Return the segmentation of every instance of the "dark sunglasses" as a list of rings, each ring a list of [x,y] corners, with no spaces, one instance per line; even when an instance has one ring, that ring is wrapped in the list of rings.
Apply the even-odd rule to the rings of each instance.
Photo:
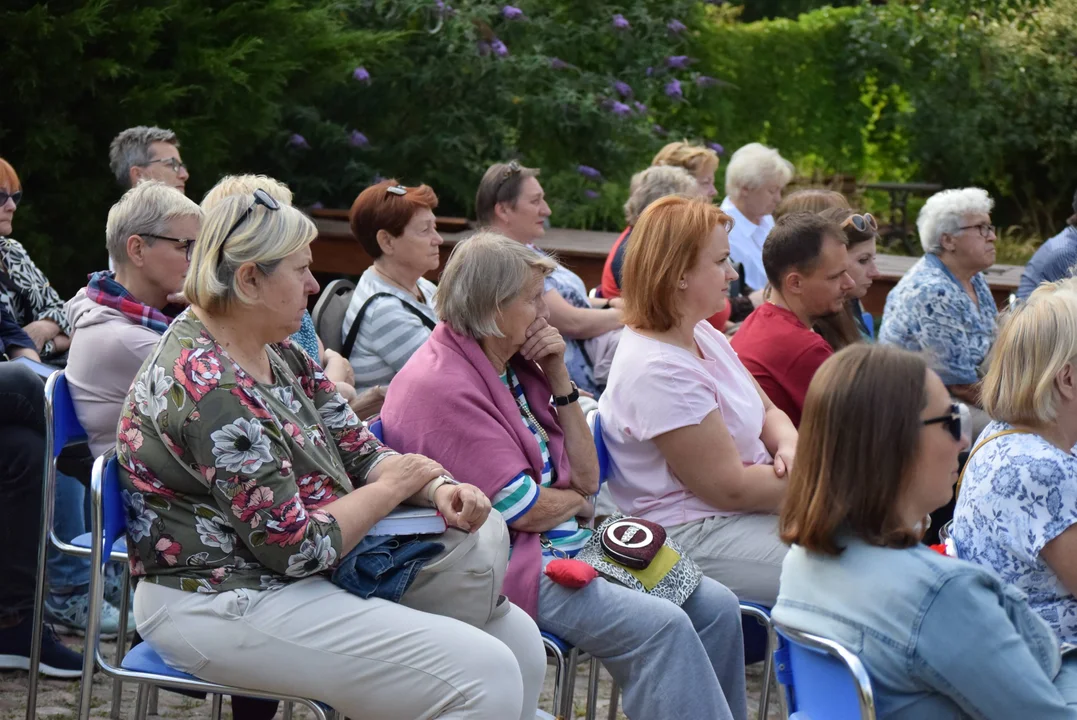
[[[146,233],[142,233],[142,237],[150,237],[171,242],[177,243],[179,249],[185,252],[186,260],[190,262],[192,251],[196,239],[190,238],[185,239]]]
[[[253,194],[254,201],[232,226],[222,241],[218,251],[216,263],[218,267],[222,264],[224,255],[224,249],[227,242],[237,229],[253,212],[256,207],[260,205],[272,211],[276,211],[280,209],[280,204],[271,196],[265,191],[261,189],[256,189]]]
[[[868,213],[856,214],[852,215],[843,222],[842,227],[844,229],[851,225],[857,232],[864,233],[870,231],[874,232],[878,230],[878,225],[876,220],[872,214]]]
[[[970,438],[971,430],[971,416],[968,407],[963,403],[953,403],[949,414],[921,421],[923,425],[940,424],[949,431],[955,441],[959,442],[964,438]]]
[[[20,202],[24,193],[21,190],[11,193],[0,191],[0,206],[5,205],[8,199],[11,199],[13,203],[17,206]]]

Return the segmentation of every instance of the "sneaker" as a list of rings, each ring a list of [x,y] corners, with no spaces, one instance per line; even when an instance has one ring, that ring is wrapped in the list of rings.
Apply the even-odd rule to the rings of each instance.
[[[43,629],[41,657],[39,669],[41,674],[55,678],[77,678],[81,676],[83,659],[83,655],[70,649],[63,644],[52,629],[46,625]],[[9,628],[0,629],[0,670],[28,670],[30,665],[31,637],[32,616],[24,618],[19,624]]]
[[[121,606],[122,593],[123,587],[123,569],[117,564],[110,563],[107,567],[105,578],[103,594],[106,602],[117,608]],[[129,590],[128,601],[129,601],[128,608],[133,608],[133,592]]]
[[[57,595],[49,593],[45,602],[46,618],[62,633],[85,635],[88,623],[89,603],[88,593],[76,593],[68,595]],[[106,601],[102,604],[100,631],[101,637],[105,639],[115,638],[119,632],[120,616],[119,610],[112,604]],[[127,630],[130,634],[135,628],[133,613],[129,610]]]

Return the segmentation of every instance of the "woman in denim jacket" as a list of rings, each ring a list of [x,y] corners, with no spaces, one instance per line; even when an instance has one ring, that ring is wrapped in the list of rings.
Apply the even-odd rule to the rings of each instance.
[[[968,410],[952,401],[943,383],[918,355],[883,345],[856,344],[831,357],[818,371],[807,395],[794,468],[780,524],[783,539],[793,545],[784,562],[774,619],[783,624],[836,640],[860,657],[870,673],[879,720],[978,718],[999,720],[1077,718],[1077,664],[1060,656],[1058,639],[1048,625],[1029,607],[1023,594],[980,566],[939,554],[919,543],[928,514],[949,501],[958,472],[958,454],[968,446]]]

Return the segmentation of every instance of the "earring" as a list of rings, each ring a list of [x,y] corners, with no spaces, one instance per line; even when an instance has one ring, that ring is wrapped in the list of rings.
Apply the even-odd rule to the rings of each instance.
[[[686,281],[681,280],[679,284],[679,288],[682,289],[686,289],[687,285]]]

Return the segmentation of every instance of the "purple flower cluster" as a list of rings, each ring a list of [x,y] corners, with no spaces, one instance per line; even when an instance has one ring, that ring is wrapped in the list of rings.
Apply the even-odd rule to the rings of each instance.
[[[353,130],[349,135],[349,143],[352,147],[361,148],[367,148],[370,144],[369,139],[361,132],[357,130]]]
[[[608,106],[611,112],[619,116],[626,116],[631,114],[632,110],[627,104],[619,101],[611,101]]]
[[[602,178],[601,172],[592,167],[580,164],[577,169],[578,173],[589,179],[596,180],[601,180]]]
[[[597,199],[601,196],[599,192],[595,190],[591,189],[586,189],[584,192],[585,197],[589,199],[589,200],[593,200]]]
[[[692,61],[687,55],[679,55],[677,56],[671,56],[666,58],[666,63],[669,68],[676,69],[686,69]]]
[[[305,138],[301,134],[295,133],[289,139],[288,144],[294,148],[309,149],[309,145]]]
[[[526,19],[524,13],[520,8],[509,5],[507,5],[502,8],[501,15],[507,20]]]
[[[497,38],[494,38],[490,45],[493,53],[499,57],[504,57],[509,55],[509,51],[504,42]]]
[[[549,61],[551,69],[560,70],[572,69],[576,67],[556,57],[550,57]]]
[[[683,99],[683,93],[680,81],[676,79],[673,79],[665,85],[664,91],[667,96],[673,99],[678,100]]]
[[[635,109],[638,113],[642,114],[647,112],[647,106],[639,101],[634,101],[633,105]]]
[[[677,34],[684,32],[688,27],[678,19],[671,19],[667,25],[668,30],[672,33]]]
[[[707,142],[705,146],[712,150],[716,153],[720,155],[724,155],[724,147],[720,144],[716,142]]]
[[[615,81],[612,85],[613,88],[621,97],[626,98],[630,97],[633,93],[631,86],[622,81]]]
[[[630,28],[630,22],[621,14],[620,13],[613,15],[611,23],[614,29],[625,30]]]
[[[355,80],[367,84],[371,84],[371,76],[368,70],[362,66],[358,66],[353,72],[353,76]]]

